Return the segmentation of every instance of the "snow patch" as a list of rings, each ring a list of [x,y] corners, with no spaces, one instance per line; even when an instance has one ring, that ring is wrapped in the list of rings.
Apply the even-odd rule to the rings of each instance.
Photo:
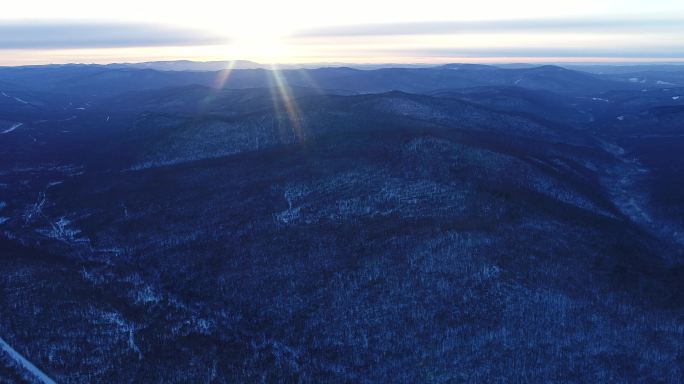
[[[36,203],[29,205],[24,213],[24,218],[27,223],[32,221],[34,217],[42,215],[42,211],[47,201],[46,197],[44,192],[41,192],[38,199]]]
[[[618,116],[616,119],[620,121],[624,121],[625,117],[623,116]]]
[[[51,228],[46,230],[44,229],[38,230],[38,232],[46,236],[66,243],[81,242],[90,242],[87,238],[78,237],[81,232],[79,229],[71,228],[71,221],[63,216],[53,223],[51,224]]]
[[[680,96],[674,96],[673,95],[672,100],[678,100],[682,97]]]

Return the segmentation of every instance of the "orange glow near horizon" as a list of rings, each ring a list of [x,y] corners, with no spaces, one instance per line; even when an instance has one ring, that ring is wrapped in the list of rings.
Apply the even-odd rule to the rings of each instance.
[[[44,52],[38,52],[22,50],[4,52],[0,51],[0,66],[63,64],[103,64],[132,62],[187,60],[200,61],[224,61],[247,60],[266,65],[283,64],[289,65],[300,64],[306,65],[347,64],[355,65],[372,64],[396,64],[437,65],[449,63],[475,63],[492,64],[515,63],[656,63],[684,63],[684,58],[676,57],[555,57],[506,56],[494,57],[459,56],[382,56],[378,55],[342,56],[320,56],[316,55],[271,57],[229,56],[214,53],[213,47],[165,47],[149,49],[110,49],[68,50],[50,51],[49,56]],[[229,69],[225,76],[231,75]]]

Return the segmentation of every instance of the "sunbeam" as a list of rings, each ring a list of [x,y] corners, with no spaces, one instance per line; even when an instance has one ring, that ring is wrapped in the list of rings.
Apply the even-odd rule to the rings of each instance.
[[[323,95],[324,91],[316,81],[312,77],[309,72],[311,71],[304,70],[300,68],[291,72],[292,73],[297,75],[300,79],[302,84],[307,84],[307,86],[315,90],[318,93]]]
[[[303,119],[299,110],[299,108],[286,80],[283,77],[282,73],[276,65],[271,65],[271,74],[275,82],[275,86],[277,93],[276,98],[274,98],[274,105],[281,101],[285,108],[285,112],[292,128],[292,133],[297,143],[303,143],[305,140],[305,133],[303,127]],[[279,106],[276,106],[276,111],[279,115]]]
[[[218,90],[222,89],[229,78],[233,69],[235,66],[235,61],[233,60],[231,61],[230,61],[225,69],[219,72],[216,81],[215,86]]]

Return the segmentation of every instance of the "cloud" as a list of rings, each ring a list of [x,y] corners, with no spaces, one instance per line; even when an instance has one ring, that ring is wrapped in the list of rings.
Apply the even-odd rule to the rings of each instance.
[[[684,30],[684,19],[680,18],[660,19],[651,18],[629,19],[603,18],[587,18],[585,19],[544,19],[510,20],[454,21],[442,21],[347,25],[302,30],[294,34],[294,37],[331,37],[366,36],[421,35],[483,33],[533,32],[569,32],[573,33],[590,32],[613,32],[626,31],[630,32],[649,31],[663,31]]]
[[[593,48],[561,48],[539,47],[505,47],[473,48],[432,48],[397,50],[373,50],[373,54],[378,54],[397,57],[427,57],[482,58],[511,57],[544,58],[552,57],[561,58],[632,58],[679,59],[684,58],[684,43],[680,46],[632,49],[624,48],[607,48],[603,47]]]
[[[99,23],[89,22],[75,22],[57,21],[51,22],[19,21],[5,22],[0,21],[0,49],[59,49],[82,48],[108,48],[141,47],[217,45],[229,43],[227,37],[196,29],[179,28],[156,24],[104,22]]]

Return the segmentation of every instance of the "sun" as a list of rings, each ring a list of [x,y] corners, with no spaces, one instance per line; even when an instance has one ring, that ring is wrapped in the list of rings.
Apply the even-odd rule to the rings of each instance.
[[[235,57],[249,58],[256,61],[260,61],[266,63],[274,63],[285,57],[290,55],[287,48],[278,36],[261,34],[261,35],[240,36],[235,38],[232,43],[230,49]]]

